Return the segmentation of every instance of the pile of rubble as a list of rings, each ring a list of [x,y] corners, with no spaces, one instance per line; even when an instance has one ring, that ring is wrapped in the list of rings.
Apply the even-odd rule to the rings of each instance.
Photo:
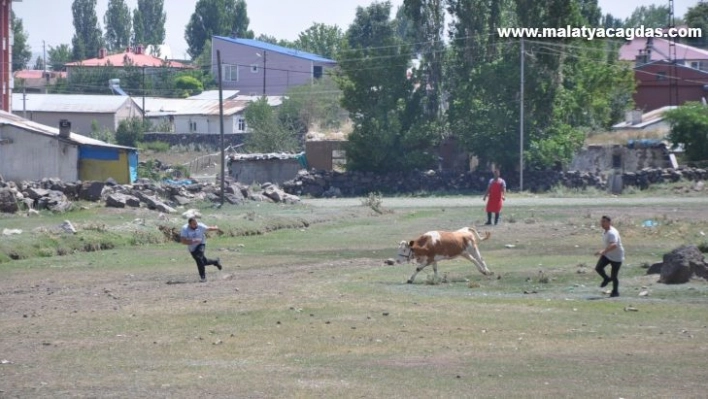
[[[203,201],[217,203],[221,203],[221,185],[212,183],[198,183],[190,180],[158,182],[146,179],[141,179],[133,185],[121,185],[110,179],[105,182],[88,181],[64,182],[58,179],[46,178],[40,181],[4,182],[0,181],[0,213],[13,213],[23,210],[37,211],[45,209],[56,212],[66,212],[73,208],[73,201],[105,202],[107,207],[123,208],[128,207],[143,207],[165,213],[175,213],[177,208]],[[250,201],[272,202],[292,204],[300,201],[299,197],[286,193],[277,186],[270,183],[261,184],[260,189],[254,191],[252,187],[228,180],[224,187],[224,203],[238,205]]]

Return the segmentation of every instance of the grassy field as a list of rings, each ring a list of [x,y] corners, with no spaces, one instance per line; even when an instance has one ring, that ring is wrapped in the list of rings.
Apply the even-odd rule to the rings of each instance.
[[[184,247],[168,240],[158,226],[178,228],[184,221],[177,217],[166,220],[147,210],[109,210],[93,206],[64,215],[43,214],[38,218],[2,216],[2,227],[24,230],[23,234],[0,240],[0,398],[100,397],[105,398],[282,398],[449,398],[705,398],[705,369],[708,352],[708,285],[703,279],[672,287],[657,283],[657,276],[647,276],[642,265],[660,261],[663,254],[683,244],[705,244],[708,200],[678,201],[674,197],[640,199],[630,205],[613,203],[611,197],[599,197],[593,202],[559,201],[514,207],[511,194],[504,223],[488,230],[481,226],[483,206],[434,206],[411,198],[405,207],[381,205],[388,211],[381,214],[359,204],[341,207],[252,204],[220,210],[203,209],[205,223],[220,225],[225,234],[210,238],[206,254],[223,259],[224,271],[208,268],[208,283],[199,284],[196,268]],[[494,276],[482,276],[467,260],[440,261],[441,282],[433,282],[428,269],[419,274],[415,284],[405,284],[414,265],[385,266],[384,260],[395,256],[397,243],[431,229],[455,229],[472,223],[493,236],[479,246]],[[622,297],[609,299],[599,286],[600,278],[594,272],[594,251],[601,247],[599,219],[603,213],[614,216],[628,252],[620,276]],[[67,218],[80,230],[76,236],[66,236],[52,230]],[[640,226],[647,218],[660,223],[652,229]]]

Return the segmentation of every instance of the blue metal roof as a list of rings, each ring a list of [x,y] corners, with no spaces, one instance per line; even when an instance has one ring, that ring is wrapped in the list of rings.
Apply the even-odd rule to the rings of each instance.
[[[220,39],[229,42],[248,46],[264,50],[304,59],[315,62],[332,63],[336,63],[335,60],[328,59],[318,55],[299,50],[288,48],[273,44],[252,39],[235,38],[219,36],[214,36],[214,38]]]

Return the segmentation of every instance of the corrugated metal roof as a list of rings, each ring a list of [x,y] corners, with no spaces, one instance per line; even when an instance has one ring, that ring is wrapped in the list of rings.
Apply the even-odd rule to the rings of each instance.
[[[220,112],[218,100],[188,99],[158,98],[160,97],[145,97],[145,116],[149,117],[173,115],[175,116],[182,115],[218,116]],[[242,111],[248,106],[248,101],[240,100],[223,100],[224,115],[230,116]]]
[[[314,54],[273,44],[252,39],[234,38],[219,36],[213,36],[215,38],[229,42],[249,46],[267,51],[271,51],[290,56],[316,62],[329,63],[336,64],[335,60],[328,59],[319,55]]]
[[[194,96],[188,97],[188,99],[213,100],[219,100],[219,90],[208,90]],[[222,99],[231,99],[237,96],[240,91],[238,90],[222,90]]]
[[[16,115],[2,111],[0,111],[0,125],[10,125],[20,129],[31,131],[36,133],[59,138],[59,129],[49,126],[41,124],[28,120]],[[69,136],[68,140],[79,145],[88,145],[104,147],[117,148],[136,150],[135,148],[111,144],[95,139],[71,132]]]
[[[75,113],[115,113],[122,107],[132,101],[131,97],[111,95],[81,95],[57,94],[13,93],[12,102],[12,106],[13,112],[20,112],[25,110],[29,112],[52,112]]]

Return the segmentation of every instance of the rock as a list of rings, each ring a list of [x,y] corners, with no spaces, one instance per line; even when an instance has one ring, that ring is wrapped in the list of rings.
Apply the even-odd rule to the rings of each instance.
[[[95,202],[101,200],[104,187],[105,187],[105,183],[101,182],[84,182],[80,190],[79,198],[83,200]]]
[[[68,199],[64,193],[60,191],[49,190],[47,195],[40,198],[36,200],[37,209],[47,209],[54,212],[59,212],[61,213],[66,212],[72,209],[73,205]]]
[[[384,260],[384,264],[388,265],[390,266],[395,265],[395,260],[391,258]]]
[[[38,200],[39,198],[47,196],[49,194],[49,190],[38,188],[34,188],[30,187],[26,192],[27,192],[27,196],[33,200]]]
[[[199,210],[195,209],[190,209],[188,210],[182,214],[182,217],[185,219],[196,218],[201,218],[202,216]]]
[[[694,274],[700,277],[708,278],[708,266],[705,262],[704,256],[696,246],[682,246],[663,256],[663,264],[661,270],[659,282],[666,284],[682,284],[688,282]]]
[[[649,267],[646,274],[648,275],[655,274],[660,274],[663,266],[663,263],[661,262],[657,262],[659,263],[655,263],[650,266]]]
[[[172,197],[173,201],[178,205],[176,206],[182,206],[189,205],[192,201],[192,200],[186,197],[179,195],[175,195]]]
[[[73,225],[69,220],[65,220],[59,227],[62,231],[68,233],[72,234],[76,234],[78,232],[77,231]]]
[[[125,194],[116,193],[109,195],[106,199],[106,207],[125,208],[126,206],[135,207],[140,207],[140,200],[133,196]]]
[[[19,229],[10,229],[4,228],[2,232],[3,237],[4,236],[17,235],[22,234],[23,231]]]
[[[7,188],[2,188],[4,189],[0,189],[0,212],[5,213],[14,213],[20,210],[19,208],[16,197],[12,190]]]

